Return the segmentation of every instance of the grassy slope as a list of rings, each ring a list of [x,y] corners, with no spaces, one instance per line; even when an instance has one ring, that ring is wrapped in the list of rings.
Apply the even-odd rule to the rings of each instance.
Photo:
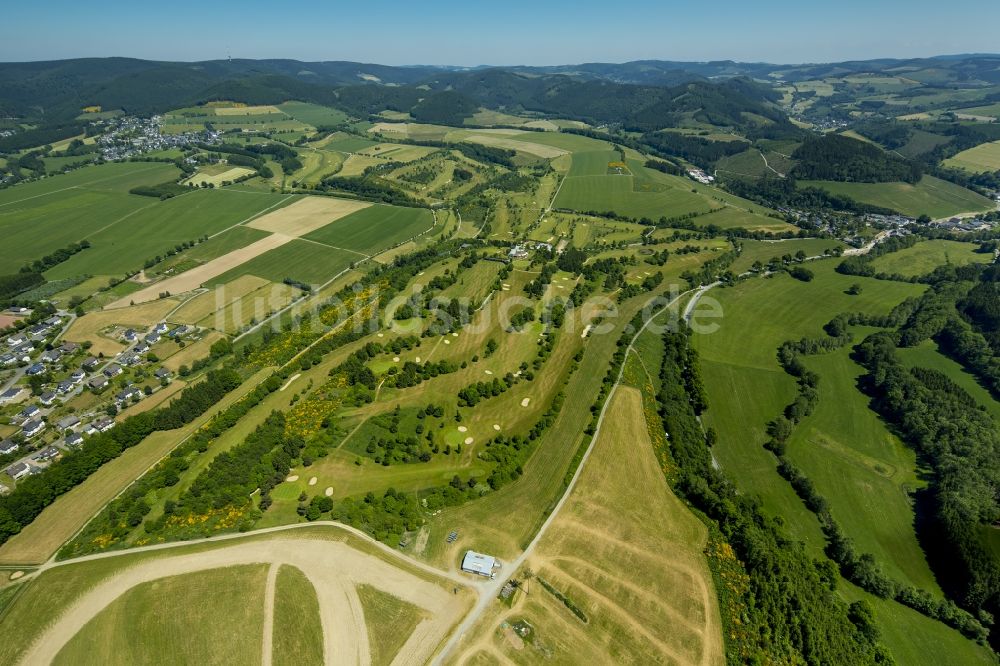
[[[806,366],[820,375],[819,403],[814,413],[802,421],[789,442],[788,456],[815,484],[819,492],[829,500],[832,514],[861,551],[873,553],[891,577],[941,595],[940,590],[912,529],[915,518],[907,491],[921,485],[915,474],[915,456],[867,406],[868,398],[856,389],[856,381],[865,371],[850,359],[850,347],[832,353],[806,358]],[[855,339],[859,341],[872,330],[855,332]]]
[[[272,660],[276,666],[305,666],[323,663],[323,631],[319,614],[319,606],[316,593],[311,583],[301,570],[289,565],[282,565],[278,571],[275,590]]]
[[[824,250],[845,247],[844,243],[831,239],[792,239],[775,243],[751,240],[742,240],[742,251],[739,258],[733,263],[731,270],[738,274],[749,270],[755,261],[759,261],[763,264],[768,263],[772,257],[780,257],[786,254],[794,255],[800,250],[804,251],[807,256],[818,256],[823,254]]]
[[[783,277],[785,284],[756,279],[731,290],[713,292],[726,309],[720,333],[694,337],[700,352],[710,407],[704,422],[718,431],[721,438],[712,451],[726,472],[743,490],[760,495],[768,509],[782,516],[791,537],[807,541],[819,557],[823,541],[815,520],[774,470],[774,458],[762,448],[764,424],[794,396],[794,382],[778,368],[773,351],[785,339],[819,334],[822,324],[839,311],[882,312],[908,294],[918,293],[920,286],[864,280],[862,296],[848,297],[842,293],[852,280],[832,272],[833,261],[811,264],[817,279],[808,285]],[[910,454],[884,438],[888,433],[852,407],[848,424],[842,409],[827,411],[835,402],[827,394],[840,386],[835,401],[851,398],[840,395],[849,387],[854,394],[852,362],[841,363],[833,356],[806,357],[807,364],[822,373],[820,408],[801,425],[789,448],[789,456],[811,476],[830,502],[837,518],[858,542],[883,542],[899,563],[918,574],[922,565],[899,556],[909,552],[892,541],[895,530],[906,524],[906,517],[879,515],[880,506],[871,506],[878,496],[866,497],[867,492],[894,493],[899,506],[899,487],[890,490],[879,481],[874,453],[903,462]],[[878,599],[841,580],[839,590],[848,601],[866,597],[874,606],[884,640],[899,664],[994,663],[988,653],[955,631],[897,603]],[[820,448],[801,439],[819,433],[823,427],[853,439],[845,447],[813,456],[808,454]],[[872,511],[871,523],[859,534],[852,533],[860,518],[841,514],[846,510],[866,511]],[[847,480],[854,496],[838,495]],[[801,308],[803,302],[825,305],[821,308]],[[860,409],[864,399],[849,402]],[[877,523],[892,519],[896,527]]]
[[[929,176],[925,176],[915,185],[904,183],[849,183],[826,181],[799,181],[799,186],[816,186],[835,194],[847,196],[860,202],[892,209],[914,217],[924,214],[936,219],[964,213],[994,210],[995,204],[988,199],[954,184]]]
[[[975,173],[990,172],[1000,170],[1000,141],[982,144],[961,152],[944,161],[944,166],[958,168]]]
[[[96,615],[60,652],[54,663],[69,665],[85,663],[118,664],[161,664],[167,654],[173,662],[211,664],[234,663],[254,664],[260,662],[264,609],[263,596],[267,565],[259,564],[198,572],[142,584],[130,590]]]
[[[115,274],[141,268],[144,261],[157,255],[162,255],[179,243],[219,232],[257,214],[281,201],[279,195],[232,192],[224,190],[199,190],[160,202],[154,199],[144,198],[157,203],[88,237],[93,246],[47,272],[50,279],[82,274]]]
[[[981,405],[1000,423],[1000,402],[993,398],[989,391],[980,385],[974,376],[966,371],[961,365],[941,353],[937,347],[936,343],[931,340],[926,340],[915,347],[898,349],[898,354],[903,363],[909,367],[918,367],[934,369],[943,373],[969,393]]]
[[[774,457],[761,446],[767,438],[764,428],[767,422],[782,411],[795,395],[795,383],[779,366],[776,359],[776,348],[785,340],[821,334],[823,324],[842,311],[886,312],[896,303],[923,290],[920,286],[872,280],[862,280],[863,293],[855,298],[843,292],[858,279],[841,276],[833,271],[834,261],[810,263],[816,277],[812,283],[803,283],[784,275],[769,279],[752,279],[733,288],[713,291],[710,295],[720,302],[724,313],[718,333],[695,336],[695,344],[700,353],[711,406],[705,417],[706,424],[718,430],[719,442],[713,450],[721,466],[748,492],[760,495],[769,511],[784,517],[793,535],[819,551],[824,542],[817,523],[785,481],[777,475]]]
[[[254,275],[275,282],[282,282],[287,277],[309,284],[319,285],[326,282],[355,262],[365,258],[357,254],[310,242],[300,239],[295,239],[290,242],[262,254],[208,281],[207,286],[221,285],[244,275]]]
[[[878,271],[910,277],[924,275],[932,271],[935,267],[946,264],[963,265],[971,263],[986,263],[992,261],[992,254],[977,253],[978,245],[971,243],[939,239],[919,243],[914,246],[876,258],[871,264]]]

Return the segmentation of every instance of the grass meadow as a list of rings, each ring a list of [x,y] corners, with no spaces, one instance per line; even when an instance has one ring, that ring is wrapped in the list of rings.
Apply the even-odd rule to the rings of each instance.
[[[800,186],[816,186],[838,196],[846,196],[859,202],[891,209],[913,217],[925,214],[935,219],[966,213],[994,210],[995,204],[983,196],[952,183],[925,175],[916,185],[901,182],[891,183],[851,183],[827,181],[799,181]]]
[[[124,665],[161,663],[165,654],[177,662],[211,664],[234,663],[260,663],[264,617],[264,592],[267,564],[255,564],[190,573],[141,584],[128,591],[95,616],[59,653],[54,663],[60,666],[70,666],[82,663],[119,664]]]
[[[974,173],[992,172],[1000,169],[1000,141],[979,145],[967,150],[963,151],[944,161],[944,166],[962,169]]]
[[[878,271],[912,277],[924,275],[933,271],[935,267],[943,265],[964,265],[972,263],[990,263],[993,258],[992,253],[979,253],[978,244],[941,239],[935,239],[919,243],[911,247],[876,258],[871,264]]]
[[[883,313],[908,296],[917,295],[923,290],[923,286],[838,275],[833,269],[835,261],[811,262],[810,267],[817,277],[810,283],[800,282],[785,275],[747,280],[732,288],[714,290],[709,294],[721,304],[723,317],[714,321],[721,326],[717,332],[695,336],[694,343],[700,353],[710,406],[704,417],[706,425],[715,428],[719,435],[719,442],[713,449],[716,459],[746,492],[759,495],[770,512],[783,517],[793,535],[818,551],[822,549],[824,541],[816,520],[776,471],[776,459],[764,448],[766,423],[779,414],[795,396],[795,381],[779,367],[776,357],[777,347],[786,340],[822,334],[822,325],[844,310]],[[864,288],[860,296],[849,296],[844,292],[857,281]],[[802,303],[811,303],[814,307],[804,308]]]
[[[399,207],[377,204],[346,216],[308,234],[303,238],[365,255],[375,254],[380,251],[430,229],[434,222],[432,214],[427,209]]]
[[[272,649],[272,661],[277,666],[321,666],[324,662],[323,631],[319,614],[319,605],[316,592],[312,584],[301,570],[291,565],[281,565],[277,574],[274,607],[274,625]]]

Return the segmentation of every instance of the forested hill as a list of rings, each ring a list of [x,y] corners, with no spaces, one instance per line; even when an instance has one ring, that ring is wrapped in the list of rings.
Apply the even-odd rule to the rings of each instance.
[[[887,153],[877,146],[845,136],[834,134],[828,134],[821,137],[809,138],[791,155],[797,162],[793,172],[798,178],[850,182],[895,182],[902,181],[914,183],[921,179],[922,171],[919,165],[903,158]]]

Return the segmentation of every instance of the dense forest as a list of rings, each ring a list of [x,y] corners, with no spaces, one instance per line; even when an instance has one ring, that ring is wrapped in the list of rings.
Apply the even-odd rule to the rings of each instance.
[[[889,154],[872,144],[836,134],[828,134],[821,137],[809,137],[791,156],[798,162],[793,170],[796,177],[805,179],[876,183],[901,181],[915,183],[922,177],[922,168],[917,164]]]

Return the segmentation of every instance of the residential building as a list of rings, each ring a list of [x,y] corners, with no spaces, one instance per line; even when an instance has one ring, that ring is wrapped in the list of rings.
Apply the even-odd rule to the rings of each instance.
[[[43,431],[45,427],[44,421],[36,420],[29,420],[22,425],[22,434],[27,438],[33,437]]]
[[[108,378],[103,375],[99,375],[92,378],[88,381],[88,385],[92,390],[97,391],[104,390],[109,384]]]
[[[74,415],[68,415],[58,420],[56,424],[60,431],[65,431],[74,428],[80,424],[80,420],[78,416]]]
[[[54,402],[57,396],[55,392],[51,391],[46,391],[39,396],[39,401],[46,406],[51,406]]]
[[[79,446],[83,443],[84,439],[83,435],[73,432],[66,435],[64,442],[65,442],[66,446],[73,447]]]
[[[103,372],[106,377],[111,378],[120,375],[123,371],[120,365],[116,364],[112,364],[105,368]]]
[[[10,466],[5,470],[10,477],[17,481],[18,481],[33,473],[33,468],[28,464],[21,462],[17,462]]]
[[[8,438],[0,441],[0,455],[8,455],[15,452],[19,449],[19,444],[13,440]]]

